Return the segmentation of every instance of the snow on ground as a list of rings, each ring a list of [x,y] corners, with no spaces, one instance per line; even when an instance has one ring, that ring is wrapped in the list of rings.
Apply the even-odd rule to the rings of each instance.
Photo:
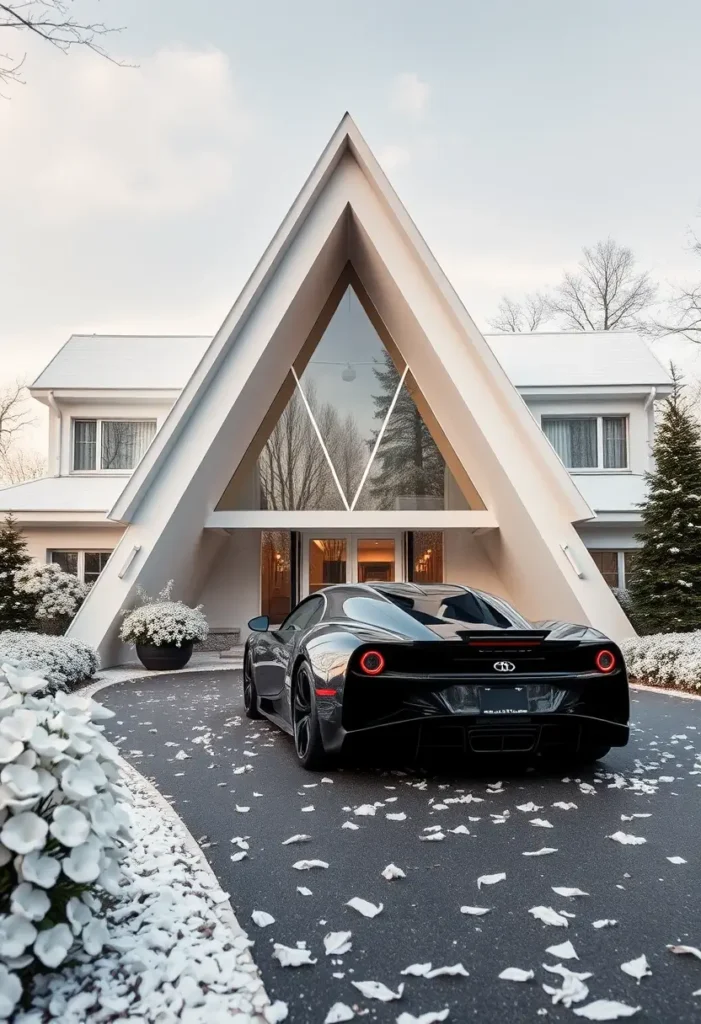
[[[132,809],[134,845],[124,865],[130,880],[122,898],[116,901],[107,914],[111,938],[101,956],[37,978],[30,1011],[17,1015],[14,1024],[46,1024],[51,1021],[74,1024],[135,1020],[142,1024],[168,1024],[181,1021],[191,1024],[274,1024],[288,1016],[284,1002],[271,1005],[250,952],[251,943],[237,923],[227,898],[184,826],[154,789],[134,770],[125,766],[125,780],[134,800]]]

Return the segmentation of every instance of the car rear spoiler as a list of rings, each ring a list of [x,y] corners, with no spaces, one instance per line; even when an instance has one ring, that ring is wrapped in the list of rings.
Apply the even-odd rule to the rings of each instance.
[[[458,635],[462,641],[467,643],[471,646],[478,647],[486,650],[495,649],[539,647],[549,635],[550,630],[515,630],[510,629],[504,630],[459,630]]]

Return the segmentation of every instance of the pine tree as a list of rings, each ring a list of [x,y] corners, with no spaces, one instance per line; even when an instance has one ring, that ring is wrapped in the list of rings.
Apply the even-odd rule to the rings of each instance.
[[[0,630],[12,630],[25,631],[31,629],[34,623],[35,606],[32,597],[16,592],[14,584],[14,571],[25,567],[31,560],[26,550],[26,542],[11,513],[6,516],[4,525],[0,530]]]
[[[680,375],[672,365],[673,393],[665,400],[662,418],[657,429],[653,449],[655,471],[647,474],[648,496],[641,507],[643,528],[637,536],[643,547],[636,553],[630,587],[633,620],[643,632],[684,632],[701,629],[701,432],[685,401]]]

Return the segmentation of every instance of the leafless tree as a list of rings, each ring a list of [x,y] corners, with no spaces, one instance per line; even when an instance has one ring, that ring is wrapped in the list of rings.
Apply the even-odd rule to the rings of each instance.
[[[0,30],[5,30],[0,39],[13,42],[23,33],[41,38],[66,54],[76,47],[86,48],[116,64],[122,64],[110,56],[103,47],[101,41],[104,37],[122,29],[109,27],[101,22],[84,22],[72,14],[74,0],[8,0],[0,3]],[[4,45],[0,43],[0,84],[22,83],[22,69],[27,54],[19,56],[4,52]]]
[[[33,424],[36,420],[27,407],[27,394],[25,382],[19,380],[0,389],[0,459],[4,459],[12,448],[16,446],[18,437],[24,428]]]
[[[45,475],[47,471],[47,462],[45,457],[40,453],[34,450],[17,447],[11,447],[5,452],[0,455],[0,478],[7,486],[39,478]]]
[[[522,304],[504,295],[499,304],[497,315],[488,321],[495,330],[506,333],[511,332],[515,333],[536,331],[542,323],[550,318],[551,312],[550,302],[548,297],[538,292],[526,294]]]
[[[701,283],[695,286],[683,287],[677,290],[669,304],[669,316],[659,319],[651,320],[647,325],[649,333],[656,337],[674,334],[682,336],[695,343],[701,343]],[[695,237],[692,250],[701,258],[701,241]]]
[[[656,289],[646,272],[640,273],[635,269],[635,258],[631,250],[609,238],[591,247],[584,247],[578,273],[564,273],[563,279],[550,298],[551,309],[563,329],[578,331],[604,331],[640,327],[641,314],[654,302]]]

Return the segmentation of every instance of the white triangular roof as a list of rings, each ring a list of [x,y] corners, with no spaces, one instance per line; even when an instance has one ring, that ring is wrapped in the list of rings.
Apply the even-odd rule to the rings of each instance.
[[[71,627],[71,634],[97,644],[110,659],[120,608],[132,599],[137,583],[153,593],[172,577],[181,596],[196,601],[212,555],[207,544],[207,527],[291,528],[289,522],[268,512],[248,513],[243,518],[214,511],[228,483],[246,453],[302,347],[323,327],[340,297],[339,288],[352,272],[372,311],[374,326],[391,340],[410,369],[437,424],[484,502],[482,512],[443,513],[440,523],[415,517],[403,528],[463,527],[473,519],[474,530],[499,526],[484,542],[484,555],[496,568],[502,588],[531,618],[561,617],[595,622],[615,636],[629,635],[630,627],[571,524],[593,518],[593,514],[458,297],[390,185],[350,116],[346,113],[264,255],[196,367],[165,422],[109,515],[131,526]],[[383,516],[397,529],[402,514],[394,513],[323,513],[312,525],[329,527],[335,516],[359,516],[354,522],[377,529]],[[347,530],[352,519],[337,520]]]

